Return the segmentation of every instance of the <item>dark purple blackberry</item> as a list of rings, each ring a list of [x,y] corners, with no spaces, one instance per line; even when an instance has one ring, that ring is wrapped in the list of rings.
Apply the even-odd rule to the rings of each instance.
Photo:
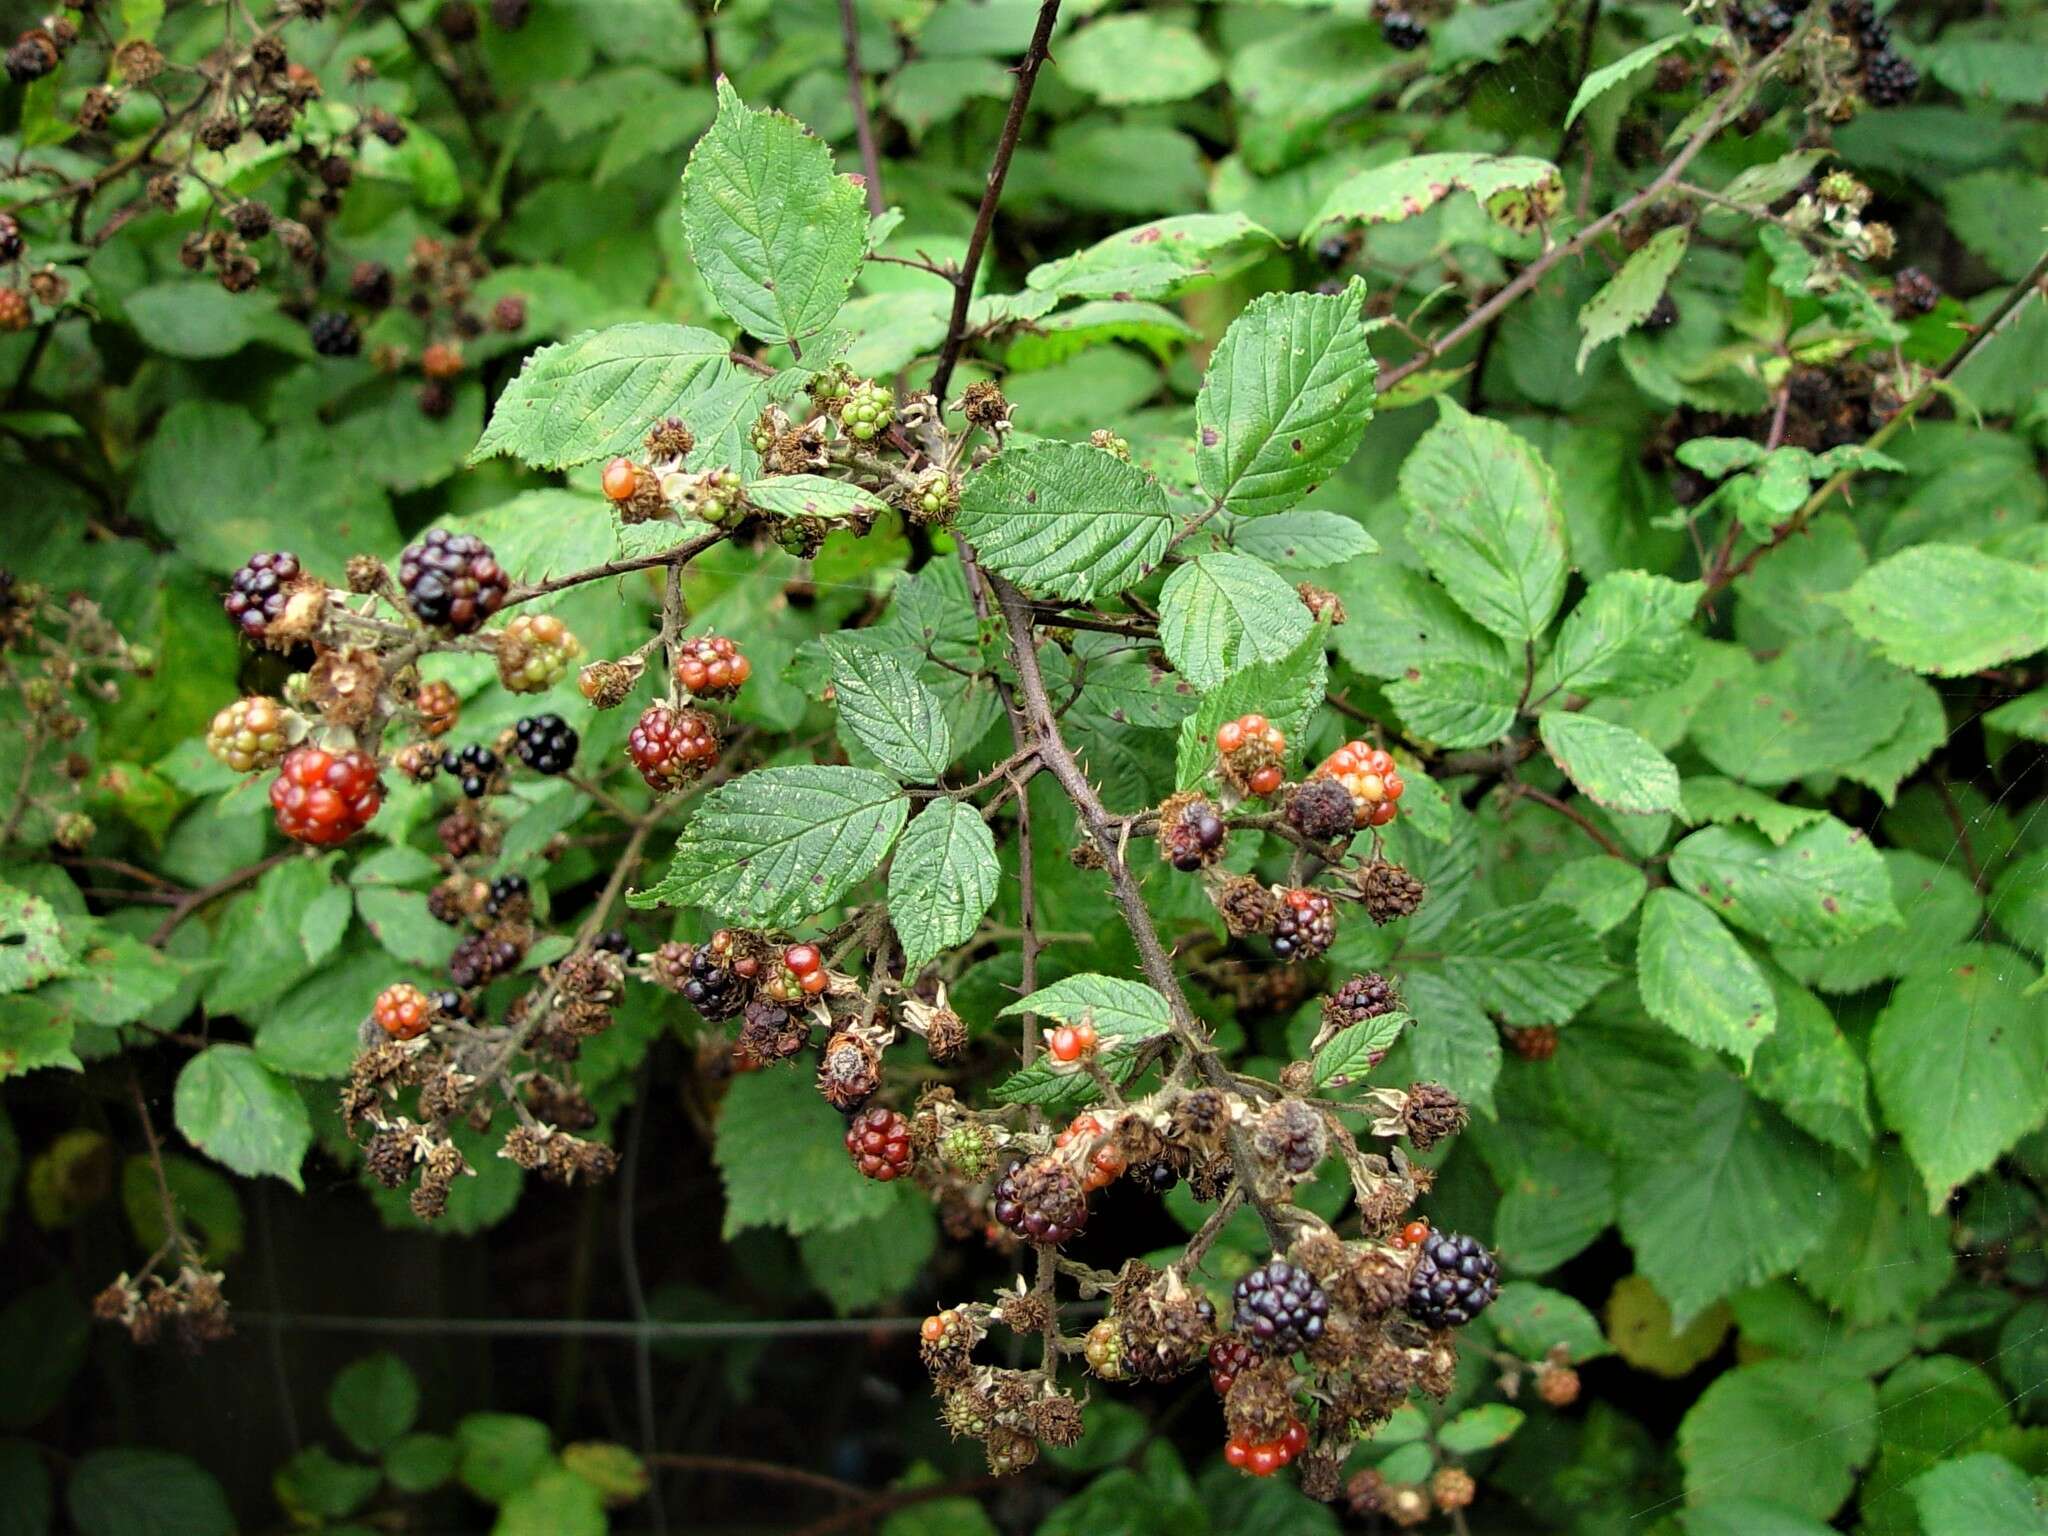
[[[559,715],[551,713],[521,718],[514,726],[514,752],[526,766],[544,775],[556,775],[566,772],[573,764],[579,745],[579,736]]]
[[[380,310],[389,306],[392,301],[394,290],[393,276],[389,267],[381,263],[363,260],[353,269],[350,280],[350,295],[352,299],[371,308]]]
[[[1663,331],[1675,325],[1680,317],[1680,312],[1675,300],[1668,294],[1661,294],[1641,324],[1642,329],[1654,332]]]
[[[1127,1176],[1143,1188],[1155,1194],[1163,1194],[1171,1190],[1178,1182],[1179,1175],[1171,1161],[1164,1158],[1134,1163],[1127,1168]]]
[[[485,910],[488,915],[497,917],[516,907],[530,910],[530,887],[526,877],[518,874],[508,874],[494,879],[490,884]]]
[[[1336,922],[1334,904],[1328,896],[1316,891],[1298,888],[1285,892],[1280,902],[1271,940],[1274,956],[1285,961],[1311,958],[1328,950],[1335,938]]]
[[[462,991],[450,988],[428,994],[430,1003],[437,1014],[450,1019],[468,1017],[474,1010]]]
[[[1162,808],[1159,836],[1162,856],[1177,870],[1192,872],[1213,863],[1222,855],[1226,831],[1219,808],[1210,800],[1176,796]]]
[[[1866,57],[1863,88],[1863,95],[1873,107],[1881,109],[1900,105],[1911,99],[1918,89],[1920,78],[1917,70],[1912,63],[1896,53],[1882,51]]]
[[[1937,307],[1942,296],[1939,285],[1918,267],[1905,267],[1895,275],[1892,293],[1892,303],[1895,314],[1902,319],[1927,314]]]
[[[25,242],[21,226],[17,218],[9,213],[0,213],[0,261],[14,261],[21,256],[25,247]]]
[[[308,331],[314,349],[319,355],[327,357],[352,357],[360,353],[361,336],[354,319],[345,312],[326,311],[315,314],[309,322]]]
[[[993,1194],[993,1213],[998,1222],[1032,1243],[1056,1247],[1083,1231],[1088,1213],[1081,1181],[1066,1164],[1048,1155],[1013,1167],[996,1185]]]
[[[470,799],[478,799],[488,793],[502,766],[497,754],[476,743],[458,749],[444,752],[441,763],[442,769],[458,778],[463,794]]]
[[[423,622],[461,633],[475,632],[504,602],[510,581],[488,546],[475,536],[432,529],[418,542],[402,552],[399,575],[413,613]]]
[[[1498,1295],[1498,1266],[1494,1258],[1476,1239],[1464,1234],[1432,1232],[1423,1244],[1416,1261],[1404,1307],[1410,1316],[1429,1328],[1462,1327],[1485,1309]]]
[[[1357,828],[1356,806],[1347,787],[1332,777],[1311,777],[1297,786],[1287,800],[1284,814],[1289,824],[1305,837],[1318,842],[1330,842],[1349,837]]]
[[[472,934],[458,944],[449,961],[447,974],[457,987],[467,990],[485,985],[497,977],[515,971],[523,956],[520,946],[500,933]]]
[[[635,953],[632,941],[623,929],[613,928],[602,931],[593,942],[593,949],[630,959]]]
[[[1323,1010],[1326,1019],[1336,1028],[1344,1028],[1399,1010],[1401,1003],[1393,984],[1379,973],[1365,973],[1348,978],[1324,1001]]]
[[[732,1017],[743,1009],[748,1001],[750,989],[742,978],[718,960],[706,947],[698,946],[691,955],[688,976],[680,988],[681,994],[707,1021],[716,1022]]]
[[[1307,1272],[1282,1259],[1276,1258],[1246,1274],[1235,1286],[1233,1329],[1259,1352],[1268,1355],[1292,1355],[1321,1336],[1328,1310],[1328,1297]]]
[[[267,552],[254,555],[230,578],[229,589],[223,598],[223,608],[243,632],[254,639],[262,636],[269,623],[282,615],[289,600],[289,588],[303,573],[296,555],[286,552]]]
[[[1381,19],[1381,29],[1384,40],[1395,49],[1405,52],[1421,48],[1428,40],[1428,28],[1409,12],[1402,10],[1385,12]]]

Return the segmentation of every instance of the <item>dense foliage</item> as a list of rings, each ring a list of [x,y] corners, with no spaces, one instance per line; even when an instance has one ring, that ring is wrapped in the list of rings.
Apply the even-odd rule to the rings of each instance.
[[[2047,15],[2029,9],[1430,0],[1118,9],[1053,1],[93,0],[20,24],[0,101],[0,1240],[0,1532],[856,1530],[903,1536],[1434,1528],[1678,1536],[1967,1536],[2048,1529],[2048,843],[2039,814],[2048,726]]]

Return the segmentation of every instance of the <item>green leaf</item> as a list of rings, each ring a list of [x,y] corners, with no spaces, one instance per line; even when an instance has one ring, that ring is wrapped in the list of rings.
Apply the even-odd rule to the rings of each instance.
[[[1329,480],[1353,455],[1372,412],[1374,364],[1363,319],[1364,283],[1356,279],[1338,294],[1269,294],[1254,300],[1233,321],[1213,353],[1197,404],[1197,467],[1201,488],[1232,513],[1248,517],[1287,510]]]
[[[1540,900],[1471,917],[1444,941],[1443,970],[1488,1011],[1515,1026],[1565,1023],[1615,975],[1597,939],[1567,907]]]
[[[1012,341],[1004,358],[1012,370],[1030,371],[1048,368],[1085,350],[1115,341],[1133,341],[1145,346],[1163,362],[1170,357],[1175,344],[1195,341],[1201,335],[1174,311],[1159,304],[1142,301],[1101,300],[1088,302],[1033,321],[1027,331]]]
[[[912,1288],[938,1243],[932,1202],[915,1188],[896,1186],[895,1197],[880,1214],[843,1228],[805,1234],[798,1243],[805,1273],[841,1315],[881,1306]]]
[[[602,1493],[594,1485],[564,1468],[550,1467],[505,1499],[491,1536],[604,1536],[609,1529]]]
[[[1440,420],[1413,448],[1400,472],[1400,494],[1410,513],[1407,530],[1410,541],[1459,606],[1489,630],[1516,646],[1540,637],[1558,608],[1568,571],[1565,528],[1554,475],[1535,449],[1500,423],[1474,416],[1446,397],[1439,400]]]
[[[671,412],[688,420],[691,405],[734,377],[730,343],[710,330],[670,324],[635,323],[582,333],[533,353],[497,400],[488,425],[470,457],[472,463],[503,452],[539,468],[563,468],[638,449],[650,423]]]
[[[1162,219],[1113,234],[1080,252],[1037,266],[1026,276],[1029,289],[1062,298],[1152,300],[1176,298],[1233,275],[1267,255],[1280,244],[1276,236],[1240,213],[1198,213]]]
[[[2002,1456],[1982,1452],[1937,1465],[1914,1480],[1910,1489],[1926,1536],[1971,1536],[1996,1531],[2002,1536],[2037,1536],[2048,1531],[2048,1499],[2043,1498],[2038,1478],[2031,1486],[2025,1474]]]
[[[1575,366],[1583,373],[1588,357],[1603,344],[1636,328],[1651,314],[1687,250],[1690,228],[1679,223],[1659,231],[1632,253],[1611,279],[1582,306],[1578,319],[1582,338]]]
[[[1972,943],[1937,954],[1897,985],[1873,1028],[1869,1051],[1871,1076],[1887,1123],[1898,1132],[1924,1177],[1930,1209],[1939,1209],[1954,1187],[1981,1172],[2048,1116],[2048,1012],[2025,993],[2038,980],[2035,968],[2012,949]]]
[[[2035,741],[2048,741],[2048,688],[2042,688],[1993,709],[1982,717],[1986,727]]]
[[[890,771],[908,783],[933,783],[942,777],[953,755],[951,733],[938,700],[899,655],[827,639],[823,646],[832,663],[834,691],[843,728]]]
[[[2048,849],[2019,854],[1994,883],[1988,904],[1992,917],[2007,935],[2037,956],[2048,958]]]
[[[749,1227],[774,1226],[795,1235],[840,1229],[881,1215],[891,1203],[890,1186],[863,1178],[845,1152],[842,1124],[818,1113],[819,1098],[807,1074],[791,1068],[741,1074],[734,1079],[721,1108],[713,1156],[721,1175],[727,1201],[722,1234],[728,1239]]]
[[[1557,764],[1586,797],[1608,810],[1630,814],[1676,813],[1681,807],[1678,772],[1670,760],[1633,731],[1590,716],[1554,710],[1539,717],[1539,736]]]
[[[74,951],[48,900],[9,884],[0,884],[0,992],[23,991],[64,972],[74,961]]]
[[[1777,1027],[1758,1048],[1752,1062],[1749,1081],[1753,1091],[1777,1105],[1787,1117],[1817,1139],[1844,1150],[1860,1164],[1867,1162],[1874,1131],[1870,1114],[1867,1069],[1826,1006],[1774,966],[1767,969],[1777,1013]]]
[[[1062,42],[1059,59],[1061,79],[1108,105],[1133,105],[1178,101],[1197,94],[1221,79],[1221,66],[1195,31],[1143,13],[1128,13],[1097,20]]]
[[[1228,525],[1227,541],[1233,549],[1281,568],[1314,570],[1340,566],[1359,557],[1379,552],[1379,542],[1354,519],[1338,512],[1307,508],[1269,514]]]
[[[1132,585],[1156,568],[1175,529],[1175,519],[1158,484],[1136,467],[1094,447],[1060,441],[1008,448],[966,481],[956,527],[973,545],[982,562],[1031,593],[1083,601]]]
[[[1477,747],[1503,738],[1514,724],[1521,687],[1516,678],[1495,667],[1458,660],[1442,660],[1428,664],[1417,675],[1390,683],[1384,691],[1412,737],[1448,749]]]
[[[730,921],[780,925],[830,907],[880,862],[904,825],[910,804],[898,786],[880,774],[848,766],[799,765],[755,770],[708,793],[685,827],[670,867],[656,887],[628,897],[633,906],[703,905]]]
[[[58,1277],[21,1290],[0,1311],[0,1356],[10,1361],[10,1368],[0,1375],[0,1428],[27,1429],[48,1417],[64,1399],[72,1381],[86,1357],[92,1321],[66,1279]]]
[[[1593,933],[1605,934],[1623,922],[1635,909],[1647,890],[1647,877],[1637,865],[1606,854],[1592,854],[1560,865],[1543,888],[1542,899],[1570,907]]]
[[[1866,834],[1828,817],[1795,833],[1784,846],[1775,846],[1761,834],[1740,828],[1710,827],[1690,835],[1672,850],[1670,868],[1674,883],[1695,893],[1727,921],[1772,943],[1828,944],[1848,939],[1877,926],[1900,921],[1884,862]]]
[[[80,1460],[72,1470],[66,1492],[67,1507],[80,1536],[230,1536],[237,1527],[225,1495],[213,1475],[185,1456],[152,1449],[118,1448],[94,1451]]]
[[[1412,1021],[1406,1013],[1396,1010],[1341,1030],[1316,1052],[1313,1063],[1314,1081],[1319,1088],[1340,1089],[1361,1082]]]
[[[169,1190],[180,1221],[199,1239],[208,1264],[223,1266],[242,1249],[244,1230],[243,1215],[233,1182],[208,1165],[174,1154],[161,1157],[162,1182]],[[132,1155],[123,1163],[121,1181],[122,1202],[137,1241],[144,1251],[153,1251],[169,1240],[157,1170],[146,1156]]]
[[[1694,1074],[1682,1098],[1671,1106],[1647,1143],[1632,1146],[1621,1161],[1621,1230],[1636,1255],[1638,1267],[1666,1300],[1681,1327],[1719,1299],[1785,1272],[1809,1254],[1834,1217],[1840,1196],[1831,1174],[1831,1160],[1725,1072]]]
[[[891,866],[888,885],[888,911],[904,948],[906,974],[914,974],[938,954],[965,943],[973,935],[997,893],[1001,872],[993,838],[980,812],[970,803],[941,797],[909,821]]]
[[[295,1520],[318,1526],[324,1520],[340,1520],[357,1511],[375,1493],[382,1480],[378,1468],[339,1461],[322,1446],[305,1447],[280,1466],[273,1478],[273,1488],[281,1507]]]
[[[276,297],[265,293],[230,294],[216,282],[197,279],[171,279],[136,290],[124,302],[123,311],[145,346],[174,357],[193,359],[222,359],[259,340],[304,354],[311,349],[302,329],[278,313]]]
[[[1216,766],[1215,731],[1225,722],[1252,710],[1263,714],[1298,748],[1310,720],[1323,701],[1327,672],[1324,631],[1319,628],[1308,634],[1291,654],[1279,661],[1254,663],[1237,669],[1217,687],[1204,693],[1194,711],[1180,721],[1176,756],[1175,783],[1178,788],[1191,788]]]
[[[1241,666],[1252,661],[1277,662],[1295,650],[1312,626],[1312,617],[1291,586],[1260,561],[1241,555],[1219,553],[1200,556],[1176,568],[1160,592],[1159,641],[1178,672],[1199,689],[1212,689]]]
[[[435,1434],[415,1433],[404,1436],[386,1451],[382,1462],[385,1475],[397,1491],[415,1494],[430,1491],[441,1486],[454,1476],[457,1462],[457,1447],[451,1438]]]
[[[1747,1067],[1760,1044],[1776,1027],[1776,1009],[1771,990],[1758,965],[1705,905],[1681,891],[1667,887],[1651,891],[1645,903],[1638,941],[1639,982],[1647,1013],[1695,1044],[1732,1053]]]
[[[1926,1210],[1910,1166],[1903,1157],[1883,1157],[1845,1182],[1841,1207],[1835,1223],[1801,1267],[1800,1282],[1842,1316],[1852,1328],[1894,1320],[1909,1321],[1944,1288],[1956,1268],[1947,1221]]]
[[[721,309],[747,331],[769,343],[799,341],[825,330],[845,301],[867,250],[867,216],[862,191],[853,180],[834,174],[831,150],[791,116],[746,107],[727,79],[717,81],[718,111],[715,123],[693,149],[683,177],[683,227],[700,275]]]
[[[1848,590],[1826,599],[1846,615],[1852,628],[1890,661],[1916,671],[1950,677],[1967,675],[2048,648],[2048,566],[2025,565],[1961,545],[1919,544],[1891,556],[1865,572]]]
[[[50,1536],[55,1518],[55,1501],[49,1472],[40,1449],[26,1440],[0,1440],[0,1489],[6,1492],[7,1503],[0,1507],[0,1536]]]
[[[608,1505],[629,1503],[645,1495],[650,1484],[650,1476],[645,1463],[629,1449],[617,1443],[589,1441],[564,1445],[560,1458],[565,1468],[598,1490]]]
[[[817,475],[799,474],[771,477],[750,482],[745,489],[746,499],[761,511],[784,517],[805,517],[836,520],[864,517],[886,509],[879,498],[861,488]]]
[[[1456,1414],[1442,1426],[1438,1433],[1438,1440],[1443,1450],[1458,1456],[1470,1456],[1504,1443],[1520,1428],[1527,1416],[1524,1411],[1503,1403],[1488,1403]]]
[[[1826,1521],[1841,1507],[1854,1487],[1856,1471],[1870,1460],[1876,1447],[1876,1392],[1865,1378],[1812,1361],[1775,1360],[1744,1366],[1717,1378],[1684,1417],[1677,1439],[1689,1499],[1704,1503],[1732,1488]]]
[[[1895,685],[1911,686],[1911,680],[1875,658],[1853,637],[1835,634],[1793,641],[1773,660],[1711,690],[1692,720],[1692,739],[1714,766],[1733,779],[1755,785],[1777,785],[1851,761],[1889,740],[1905,717],[1910,698]]]
[[[1301,244],[1312,246],[1327,226],[1334,223],[1370,225],[1404,220],[1421,214],[1455,190],[1471,191],[1494,220],[1514,231],[1530,230],[1562,208],[1565,187],[1555,165],[1538,159],[1461,153],[1419,155],[1355,174],[1331,191],[1302,231]]]
[[[1525,1281],[1512,1281],[1501,1286],[1497,1299],[1488,1310],[1488,1320],[1501,1343],[1520,1358],[1531,1361],[1542,1360],[1555,1349],[1562,1348],[1574,1364],[1613,1352],[1592,1313],[1576,1299],[1564,1293]]]
[[[76,1027],[72,1018],[33,996],[0,996],[0,1080],[51,1067],[80,1072],[82,1064],[72,1049]]]
[[[1447,963],[1444,974],[1421,970],[1403,979],[1403,988],[1418,1023],[1400,1040],[1395,1068],[1388,1069],[1389,1079],[1405,1078],[1440,1082],[1484,1117],[1494,1114],[1494,1092],[1501,1070],[1503,1056],[1499,1034],[1469,985],[1454,978],[1461,966]]]
[[[385,1451],[410,1430],[419,1414],[420,1389],[408,1365],[390,1352],[380,1352],[355,1361],[337,1375],[329,1391],[328,1409],[337,1427],[357,1450],[372,1456]]]
[[[1062,1023],[1093,1022],[1099,1034],[1096,1060],[1113,1079],[1127,1078],[1132,1057],[1142,1044],[1171,1031],[1171,1015],[1166,1000],[1149,986],[1119,978],[1087,973],[1064,978],[1003,1008],[1002,1018],[1028,1013]],[[997,1085],[993,1095],[999,1102],[1036,1104],[1064,1113],[1092,1101],[1099,1091],[1091,1077],[1070,1068],[1060,1069],[1044,1054]]]
[[[1568,130],[1585,108],[1610,90],[1634,78],[1667,52],[1691,42],[1715,36],[1717,29],[1695,28],[1678,31],[1635,49],[1621,58],[1588,73],[1580,83],[1565,117],[1563,127]]]
[[[1824,810],[1785,804],[1761,792],[1718,776],[1687,777],[1681,784],[1681,819],[1691,826],[1745,822],[1755,825],[1772,843],[1781,847],[1802,829],[1827,818]]]
[[[1556,694],[1596,697],[1633,697],[1682,684],[1692,671],[1696,654],[1689,644],[1693,614],[1702,588],[1698,582],[1678,582],[1634,570],[1613,571],[1597,580],[1562,623],[1554,649],[1538,669],[1530,696],[1538,702]]]
[[[500,1505],[511,1495],[534,1481],[552,1462],[550,1434],[545,1424],[526,1416],[493,1412],[468,1413],[456,1426],[457,1475],[465,1488],[484,1501]]]
[[[179,1074],[174,1095],[174,1118],[179,1131],[198,1148],[236,1172],[249,1177],[272,1175],[303,1191],[299,1168],[311,1141],[311,1126],[305,1104],[285,1080],[268,1070],[248,1046],[216,1043],[190,1059]]]

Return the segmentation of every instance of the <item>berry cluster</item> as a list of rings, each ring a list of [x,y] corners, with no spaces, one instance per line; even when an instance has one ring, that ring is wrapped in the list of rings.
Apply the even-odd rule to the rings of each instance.
[[[910,1123],[900,1112],[878,1106],[866,1109],[852,1119],[845,1133],[844,1142],[849,1155],[863,1176],[883,1182],[892,1181],[909,1170],[912,1159]]]
[[[443,736],[459,722],[462,701],[453,687],[445,681],[435,680],[422,684],[414,701],[414,711],[427,737]]]
[[[1064,1162],[1054,1157],[1041,1157],[1015,1166],[998,1181],[993,1192],[992,1209],[996,1220],[1029,1242],[1049,1247],[1059,1246],[1084,1230],[1088,1214],[1082,1182]]]
[[[432,529],[419,542],[407,547],[401,555],[399,578],[413,613],[421,622],[462,634],[472,633],[501,607],[509,590],[509,579],[487,544],[475,536]]]
[[[738,693],[751,674],[751,663],[731,638],[713,635],[685,641],[677,648],[673,665],[673,675],[678,685],[691,695],[704,698],[728,698]]]
[[[337,753],[307,744],[286,752],[269,793],[279,831],[291,839],[317,846],[333,846],[345,841],[368,824],[382,805],[383,789],[375,760],[355,749]]]
[[[664,945],[657,957],[656,980],[677,990],[708,1021],[716,1022],[734,1016],[746,1006],[760,963],[755,957],[739,953],[735,935],[729,930],[718,930],[703,945]]]
[[[304,574],[297,556],[288,552],[267,552],[254,555],[230,578],[229,588],[222,600],[225,611],[245,635],[260,640],[271,623],[283,616],[293,590]]]
[[[463,794],[469,799],[480,799],[490,792],[502,769],[502,765],[496,753],[478,743],[443,752],[441,764],[443,770],[456,777]]]
[[[1835,27],[1852,38],[1861,57],[1862,93],[1871,106],[1880,109],[1902,105],[1916,93],[1920,76],[1914,65],[1893,49],[1891,27],[1877,14],[1873,0],[1832,0],[1829,16]]]
[[[1354,824],[1359,829],[1386,825],[1396,817],[1398,801],[1405,792],[1405,785],[1390,754],[1363,741],[1350,741],[1331,753],[1314,771],[1313,777],[1328,779],[1340,784],[1351,796]]]
[[[839,404],[838,411],[841,424],[848,436],[858,442],[869,442],[887,430],[895,420],[895,406],[892,393],[886,385],[877,381],[867,380],[854,383]]]
[[[549,713],[521,718],[515,723],[513,749],[520,761],[535,772],[550,776],[566,773],[573,765],[579,745],[579,735],[557,714]]]
[[[1219,1338],[1210,1346],[1208,1364],[1212,1386],[1219,1398],[1227,1397],[1236,1378],[1259,1363],[1260,1355],[1242,1335],[1232,1333]]]
[[[778,972],[763,982],[761,990],[771,1000],[782,1003],[796,1003],[807,997],[817,997],[829,989],[830,977],[818,947],[808,943],[797,943],[783,950]]]
[[[1427,1236],[1418,1246],[1418,1255],[1404,1306],[1409,1315],[1430,1328],[1462,1327],[1485,1309],[1498,1296],[1498,1264],[1478,1240],[1463,1234],[1440,1233]]]
[[[649,787],[657,793],[670,793],[703,772],[718,756],[719,744],[713,719],[699,710],[678,710],[665,703],[655,703],[645,710],[628,736],[627,753]]]
[[[1091,1021],[1085,1019],[1076,1025],[1062,1025],[1044,1032],[1046,1048],[1054,1061],[1064,1065],[1076,1063],[1096,1049],[1099,1037],[1096,1027]]]
[[[501,684],[512,693],[536,693],[545,691],[561,681],[573,661],[584,653],[582,644],[560,619],[550,614],[521,614],[511,619],[496,638],[496,657]]]
[[[277,764],[286,748],[284,713],[275,700],[261,696],[241,698],[218,712],[208,728],[207,749],[218,760],[240,773],[259,771]]]
[[[1328,950],[1336,935],[1336,908],[1330,897],[1314,889],[1294,888],[1282,893],[1279,911],[1273,926],[1271,942],[1275,957],[1289,961],[1312,957]]]
[[[384,989],[375,999],[372,1010],[375,1021],[386,1035],[401,1041],[414,1039],[427,1031],[437,1010],[433,1000],[416,986],[404,983],[398,983]]]
[[[1242,1436],[1233,1436],[1225,1443],[1224,1457],[1227,1464],[1257,1477],[1268,1477],[1293,1462],[1308,1444],[1308,1434],[1305,1426],[1297,1419],[1290,1421],[1278,1439],[1260,1444],[1250,1444]]]
[[[1286,779],[1282,762],[1286,747],[1286,737],[1262,715],[1251,712],[1218,727],[1215,740],[1226,778],[1243,792],[1263,798],[1269,797],[1279,790]]]
[[[1123,1153],[1107,1136],[1107,1129],[1095,1115],[1083,1112],[1055,1137],[1055,1147],[1063,1150],[1077,1143],[1090,1146],[1082,1180],[1083,1191],[1094,1192],[1107,1187],[1125,1172],[1127,1164]]]
[[[1226,833],[1221,811],[1211,800],[1198,796],[1175,796],[1162,807],[1158,835],[1161,856],[1176,869],[1190,873],[1214,863],[1223,856]]]
[[[1309,1273],[1278,1256],[1244,1275],[1234,1289],[1233,1328],[1258,1352],[1268,1356],[1294,1354],[1322,1336],[1330,1299]]]

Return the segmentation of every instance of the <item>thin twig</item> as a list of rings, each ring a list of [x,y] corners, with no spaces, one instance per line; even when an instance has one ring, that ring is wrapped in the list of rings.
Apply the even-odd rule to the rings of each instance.
[[[1514,784],[1514,793],[1527,797],[1565,817],[1577,826],[1605,852],[1615,858],[1631,862],[1623,849],[1579,810],[1568,802],[1544,790],[1524,782]]]
[[[188,917],[212,900],[263,874],[298,855],[301,850],[296,845],[279,851],[255,863],[237,870],[205,887],[182,895],[147,941],[151,947],[161,947]]]
[[[706,1454],[657,1452],[643,1455],[642,1460],[653,1467],[757,1479],[813,1488],[842,1500],[856,1500],[865,1497],[867,1491],[858,1485],[805,1469],[757,1459]]]
[[[858,24],[853,0],[839,0],[845,66],[863,173],[867,204],[871,215],[880,216],[887,208],[882,189],[878,149],[868,106],[859,48]]]

